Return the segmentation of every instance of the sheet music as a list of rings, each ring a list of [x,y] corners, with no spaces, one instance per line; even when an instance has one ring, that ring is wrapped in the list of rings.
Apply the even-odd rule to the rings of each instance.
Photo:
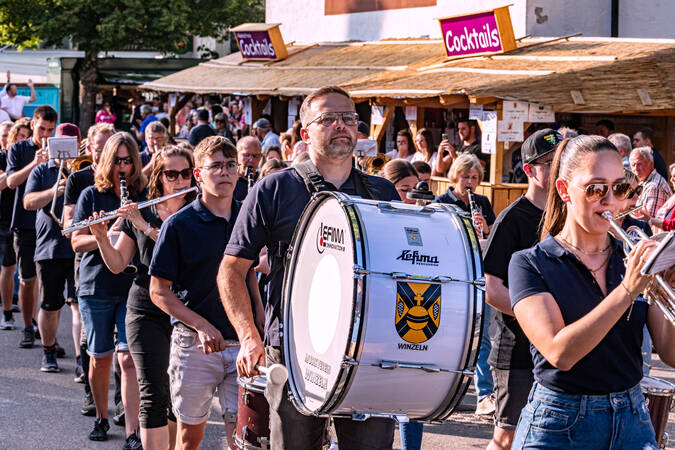
[[[660,233],[652,238],[661,241],[659,245],[646,262],[644,266],[641,270],[641,275],[653,275],[670,268],[675,265],[675,232],[666,233]]]

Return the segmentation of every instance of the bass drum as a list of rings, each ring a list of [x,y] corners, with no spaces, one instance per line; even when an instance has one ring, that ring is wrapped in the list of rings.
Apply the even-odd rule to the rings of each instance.
[[[303,213],[290,247],[284,288],[283,315],[283,348],[285,363],[288,369],[291,400],[299,411],[308,415],[349,417],[362,420],[372,416],[433,421],[445,419],[458,405],[470,382],[476,359],[482,321],[484,280],[479,245],[468,215],[452,205],[432,204],[426,207],[353,198],[339,193],[319,193],[314,196]]]

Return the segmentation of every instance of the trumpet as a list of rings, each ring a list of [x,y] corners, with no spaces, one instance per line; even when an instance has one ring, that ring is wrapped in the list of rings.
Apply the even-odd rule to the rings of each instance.
[[[119,217],[119,209],[111,211],[96,219],[88,220],[84,220],[74,224],[68,228],[61,231],[62,235],[67,235],[73,232],[90,226],[94,224],[108,221]],[[198,186],[192,186],[192,187],[170,194],[157,198],[138,203],[138,209],[142,209],[162,202],[172,198],[184,195],[198,190]]]
[[[675,327],[675,293],[668,283],[664,279],[661,275],[657,274],[650,285],[646,289],[643,295],[649,304],[655,304],[661,311],[669,322]],[[610,211],[605,211],[602,215],[610,224],[617,238],[621,239],[624,244],[628,249],[632,250],[636,244],[631,236],[622,229],[615,221]],[[636,227],[631,227],[631,232],[635,232],[640,240],[649,238],[642,230]]]

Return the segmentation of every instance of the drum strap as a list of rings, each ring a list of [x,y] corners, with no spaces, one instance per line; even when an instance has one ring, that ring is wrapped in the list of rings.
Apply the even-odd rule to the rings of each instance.
[[[311,160],[308,160],[293,166],[297,173],[303,180],[307,189],[310,194],[327,190],[327,184],[322,176],[314,164]],[[354,169],[356,175],[354,181],[356,194],[365,199],[374,199],[377,197],[373,193],[373,187],[367,175],[361,171]]]

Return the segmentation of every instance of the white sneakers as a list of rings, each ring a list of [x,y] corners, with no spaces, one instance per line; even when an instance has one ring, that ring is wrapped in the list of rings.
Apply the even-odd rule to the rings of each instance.
[[[4,314],[0,319],[0,330],[12,330],[15,328],[14,319],[5,320]]]
[[[495,400],[493,394],[491,394],[478,402],[475,413],[477,415],[490,415],[494,414],[495,410]]]

